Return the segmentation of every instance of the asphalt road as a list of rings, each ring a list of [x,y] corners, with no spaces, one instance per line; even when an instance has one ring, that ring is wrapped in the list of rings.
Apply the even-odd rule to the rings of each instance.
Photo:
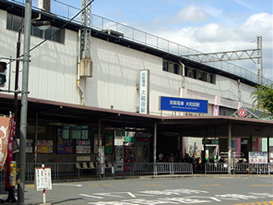
[[[79,205],[83,204],[100,205],[153,205],[162,204],[166,205],[177,204],[209,204],[207,205],[222,204],[228,205],[235,204],[273,204],[273,178],[269,175],[260,177],[254,176],[246,177],[220,176],[216,177],[190,177],[168,178],[151,178],[129,179],[104,180],[58,183],[53,183],[52,190],[46,190],[46,202],[53,204],[75,204]],[[36,191],[34,185],[28,184],[25,190],[25,204],[39,204],[43,202],[43,193],[40,191]],[[2,200],[5,197],[1,196]]]

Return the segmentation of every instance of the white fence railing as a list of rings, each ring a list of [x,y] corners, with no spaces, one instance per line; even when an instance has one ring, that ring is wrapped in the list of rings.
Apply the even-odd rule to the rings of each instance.
[[[241,163],[237,163],[231,166],[231,173],[234,174],[270,174],[273,170],[273,164],[271,163],[257,164]],[[205,166],[205,174],[212,173],[228,173],[228,164],[226,163],[206,163]]]

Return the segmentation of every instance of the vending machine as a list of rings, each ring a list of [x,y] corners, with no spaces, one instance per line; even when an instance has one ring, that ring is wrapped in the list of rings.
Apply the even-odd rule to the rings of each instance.
[[[132,145],[128,146],[124,146],[124,171],[130,171],[131,168],[134,161],[134,146]]]
[[[124,166],[124,150],[123,146],[116,146],[115,149],[115,171],[118,172],[123,172]]]

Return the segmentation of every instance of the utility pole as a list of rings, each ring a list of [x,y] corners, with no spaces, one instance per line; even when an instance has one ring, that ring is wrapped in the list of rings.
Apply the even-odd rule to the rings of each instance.
[[[19,154],[20,158],[19,163],[20,170],[19,174],[18,195],[18,205],[24,205],[24,200],[25,182],[25,178],[26,156],[26,142],[27,126],[28,92],[28,85],[29,63],[30,44],[31,26],[32,4],[32,0],[26,0],[25,3],[25,11],[24,34],[24,53],[23,58],[24,62],[23,62],[22,85],[21,110],[20,131],[20,150]]]

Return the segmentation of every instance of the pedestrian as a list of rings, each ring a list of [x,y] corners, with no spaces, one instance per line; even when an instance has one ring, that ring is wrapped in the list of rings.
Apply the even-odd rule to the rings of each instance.
[[[175,161],[175,157],[174,156],[172,152],[169,158],[169,162],[174,162]]]
[[[158,156],[159,161],[161,162],[162,161],[164,156],[162,152],[160,152]]]

